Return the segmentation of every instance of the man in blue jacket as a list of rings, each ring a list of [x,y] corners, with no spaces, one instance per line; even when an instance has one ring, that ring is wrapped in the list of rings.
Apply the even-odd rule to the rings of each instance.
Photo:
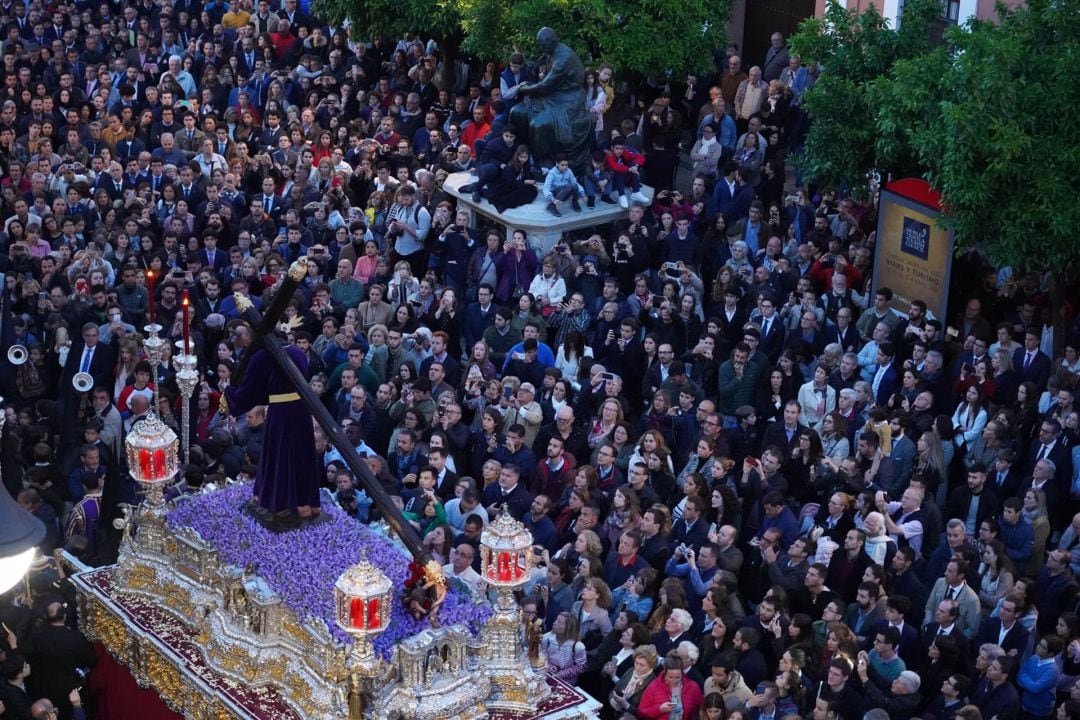
[[[1056,687],[1060,674],[1060,670],[1055,659],[1060,653],[1063,647],[1061,639],[1054,635],[1047,635],[1038,642],[1034,654],[1023,663],[1017,678],[1017,683],[1021,689],[1021,707],[1024,715],[1031,718],[1050,718],[1054,708]]]

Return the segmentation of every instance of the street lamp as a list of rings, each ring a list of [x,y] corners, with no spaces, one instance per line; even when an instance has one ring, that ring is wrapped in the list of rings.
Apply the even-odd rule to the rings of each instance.
[[[5,592],[17,584],[25,575],[29,569],[35,555],[36,547],[44,538],[46,530],[42,522],[18,505],[4,486],[0,476],[0,593]],[[7,418],[2,407],[4,398],[0,397],[0,438]]]

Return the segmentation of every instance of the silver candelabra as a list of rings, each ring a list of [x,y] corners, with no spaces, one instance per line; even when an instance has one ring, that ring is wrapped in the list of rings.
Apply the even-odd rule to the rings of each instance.
[[[189,347],[184,347],[184,340],[175,342],[179,352],[174,360],[179,369],[176,374],[177,384],[183,399],[181,422],[182,432],[181,438],[185,467],[190,463],[190,401],[198,381],[197,364],[197,358],[191,351],[190,342],[188,343]]]

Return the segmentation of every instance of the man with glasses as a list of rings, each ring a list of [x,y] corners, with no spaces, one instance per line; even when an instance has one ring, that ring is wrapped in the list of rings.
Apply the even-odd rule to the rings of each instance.
[[[671,363],[675,360],[673,346],[669,343],[664,343],[658,346],[657,353],[659,362],[653,364],[649,369],[643,382],[643,394],[646,400],[650,400],[658,389],[669,379]]]

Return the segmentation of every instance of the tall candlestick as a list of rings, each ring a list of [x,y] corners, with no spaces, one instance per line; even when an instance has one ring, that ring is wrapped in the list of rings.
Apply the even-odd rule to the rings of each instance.
[[[182,322],[183,332],[184,354],[188,354],[191,352],[190,335],[190,319],[189,315],[190,309],[190,301],[189,290],[185,288],[182,293]]]
[[[155,312],[154,291],[154,282],[155,274],[153,270],[147,270],[146,274],[148,290],[148,308],[149,320],[151,324],[155,322],[156,310]]]

